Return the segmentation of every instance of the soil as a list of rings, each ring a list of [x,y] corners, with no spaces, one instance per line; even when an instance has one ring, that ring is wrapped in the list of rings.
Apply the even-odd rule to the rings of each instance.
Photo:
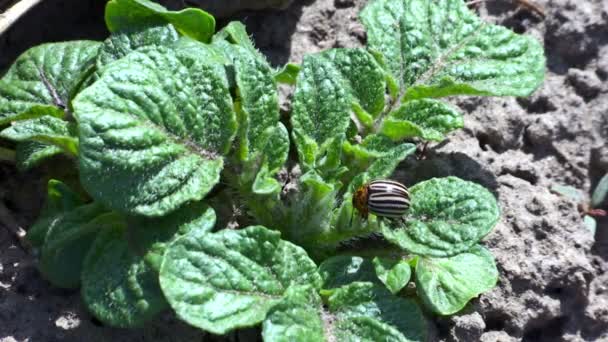
[[[475,9],[487,20],[536,37],[545,44],[547,59],[546,83],[531,97],[523,99],[469,97],[452,100],[466,113],[465,129],[451,135],[446,142],[429,146],[425,161],[410,159],[402,164],[394,177],[408,185],[436,176],[454,175],[480,183],[495,193],[502,207],[502,220],[484,242],[496,257],[500,273],[499,285],[494,289],[474,300],[460,314],[447,318],[431,318],[431,341],[608,341],[608,220],[600,220],[595,236],[585,228],[576,204],[551,192],[550,187],[555,184],[570,185],[589,193],[608,170],[608,2],[604,0],[532,0],[544,9],[544,16],[509,0],[479,2]],[[24,252],[4,228],[0,226],[0,342],[25,341],[197,341],[219,340],[182,324],[169,313],[142,330],[120,330],[102,326],[85,312],[77,292],[69,292],[51,287],[37,272],[35,257]],[[231,18],[243,20],[259,47],[276,66],[289,61],[299,62],[304,54],[329,48],[361,46],[367,38],[356,16],[366,1],[360,0],[295,1],[285,10],[239,12]],[[71,1],[49,0],[31,12],[0,40],[0,70],[5,69],[20,52],[40,42],[82,38],[100,39],[105,36],[100,1]],[[0,203],[7,207],[19,225],[27,229],[36,218],[44,200],[44,181],[49,170],[43,167],[22,174],[7,164],[0,164]],[[240,341],[256,340],[256,330],[246,330],[227,339]],[[287,99],[292,89],[284,86],[281,93]],[[287,102],[283,100],[282,109],[289,110]]]

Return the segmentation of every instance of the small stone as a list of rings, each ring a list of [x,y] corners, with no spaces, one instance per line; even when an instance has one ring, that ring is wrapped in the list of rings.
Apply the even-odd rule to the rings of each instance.
[[[451,330],[452,337],[458,341],[478,341],[482,335],[486,327],[484,320],[478,312],[473,312],[473,313],[464,315],[456,316],[452,318],[454,325]]]
[[[479,340],[479,341],[484,342],[513,342],[517,341],[517,339],[507,334],[506,332],[502,331],[491,331],[483,334]]]
[[[568,75],[567,78],[569,82],[575,89],[576,93],[582,97],[586,100],[591,99],[596,97],[600,91],[602,86],[602,82],[594,72],[587,70],[582,70],[574,68],[570,68],[568,71]]]

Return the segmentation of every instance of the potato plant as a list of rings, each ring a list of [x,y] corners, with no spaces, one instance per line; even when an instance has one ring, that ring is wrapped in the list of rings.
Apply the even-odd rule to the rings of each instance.
[[[43,44],[21,55],[0,81],[0,136],[16,142],[16,166],[26,170],[62,153],[70,157],[79,174],[79,183],[71,187],[61,180],[49,181],[46,207],[26,237],[39,254],[41,274],[58,288],[79,288],[87,310],[107,326],[139,327],[165,310],[173,310],[179,319],[216,335],[260,324],[265,341],[426,340],[426,314],[456,314],[469,300],[494,287],[499,276],[492,254],[478,242],[497,224],[500,212],[495,197],[482,186],[453,177],[432,179],[410,186],[411,205],[402,220],[370,216],[365,220],[352,208],[353,191],[373,180],[386,178],[416,150],[415,142],[440,141],[465,123],[459,109],[439,99],[452,95],[527,96],[542,83],[545,62],[541,45],[534,39],[482,21],[460,0],[371,0],[359,15],[368,33],[368,47],[333,49],[305,56],[302,62],[274,69],[256,48],[242,24],[234,21],[215,33],[215,18],[197,8],[173,12],[147,0],[110,0],[104,16],[111,36],[103,42],[79,41]],[[289,118],[280,119],[277,83],[295,86]],[[288,173],[297,165],[300,173]]]

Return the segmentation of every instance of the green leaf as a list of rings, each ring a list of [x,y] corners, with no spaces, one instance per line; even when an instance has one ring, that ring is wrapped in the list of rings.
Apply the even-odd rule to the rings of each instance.
[[[572,201],[577,203],[581,203],[585,201],[585,196],[582,191],[571,186],[566,186],[558,184],[552,184],[550,190],[557,194],[565,197]]]
[[[110,32],[129,30],[139,27],[143,27],[153,25],[172,24],[179,33],[203,42],[209,42],[215,30],[215,19],[208,13],[196,8],[190,8],[179,11],[169,11],[162,6],[154,2],[147,0],[112,0],[107,3],[105,13],[105,22]]]
[[[446,258],[420,258],[416,267],[416,283],[417,293],[427,307],[436,313],[443,315],[453,314],[461,310],[469,300],[491,289],[496,285],[498,278],[498,271],[493,257],[489,251],[478,244],[466,252]]]
[[[263,143],[262,136],[265,130],[271,127],[276,127],[279,120],[278,92],[276,83],[273,76],[273,70],[264,58],[239,45],[235,45],[224,42],[220,42],[216,45],[225,53],[225,57],[233,63],[235,70],[235,78],[238,89],[239,105],[239,115],[240,156],[243,161],[249,159],[253,153],[258,151]]]
[[[63,215],[84,204],[84,199],[78,194],[71,189],[64,183],[58,180],[52,179],[48,181],[47,190],[47,194],[45,204],[39,217],[35,223],[28,229],[26,237],[33,247],[41,247],[43,244],[48,231]]]
[[[295,286],[297,287],[290,287],[285,294],[285,298],[272,308],[262,326],[262,334],[264,342],[307,342],[332,341],[325,336],[325,328],[323,303],[316,289],[311,287]]]
[[[123,57],[139,48],[147,46],[166,46],[175,41],[180,37],[171,24],[166,25],[143,27],[137,27],[134,29],[125,30],[114,33],[107,39],[103,43],[98,54],[96,63],[99,70],[104,66]]]
[[[223,334],[236,328],[252,326],[262,321],[270,308],[278,303],[291,285],[310,285],[317,289],[321,282],[314,263],[308,257],[303,249],[280,239],[279,233],[271,231],[259,225],[240,230],[223,230],[213,234],[191,231],[170,244],[165,254],[160,273],[160,283],[165,296],[177,314],[179,318],[194,326],[216,334]]]
[[[94,65],[100,43],[91,41],[73,41],[69,42],[42,44],[28,50],[19,57],[0,81],[0,126],[12,121],[34,118],[46,115],[58,117],[64,117],[64,112],[69,106],[71,100],[83,79],[87,76]]]
[[[161,216],[176,209],[187,201],[201,200],[219,180],[219,175],[223,165],[221,154],[227,153],[236,129],[235,116],[229,91],[225,84],[224,75],[218,75],[213,67],[163,47],[151,47],[136,51],[106,67],[99,80],[82,92],[74,102],[75,114],[79,123],[80,139],[80,160],[81,180],[84,186],[93,197],[114,209],[147,216]]]
[[[78,140],[76,136],[76,128],[75,124],[63,120],[52,116],[43,116],[33,119],[13,122],[11,126],[5,129],[0,132],[0,137],[19,142],[32,141],[56,146],[60,148],[65,152],[73,156],[78,156]]]
[[[395,147],[390,150],[383,156],[374,161],[365,172],[359,175],[352,180],[348,188],[350,193],[352,193],[361,186],[375,179],[389,178],[401,161],[405,160],[407,157],[415,152],[416,148],[415,144],[405,143]]]
[[[337,321],[334,325],[337,341],[349,341],[353,340],[374,341],[382,340],[397,341],[426,341],[427,327],[425,318],[415,301],[411,299],[394,296],[384,287],[368,283],[355,283],[336,290],[328,299],[329,311],[333,313]]]
[[[221,40],[225,40],[233,44],[235,44],[246,49],[248,53],[255,57],[264,59],[263,55],[256,49],[249,35],[246,30],[246,28],[241,22],[237,21],[230,21],[226,26],[216,33],[213,37],[213,42],[215,43]]]
[[[56,146],[46,144],[33,141],[27,141],[25,142],[17,143],[16,151],[16,156],[15,156],[17,168],[22,171],[28,170],[40,164],[47,159],[59,154],[63,153],[63,149]]]
[[[360,15],[367,32],[369,46],[383,54],[389,71],[400,84],[401,92],[408,99],[454,95],[458,94],[527,96],[539,86],[544,78],[545,60],[542,47],[537,40],[529,36],[518,35],[506,28],[483,22],[460,0],[373,0],[365,7]]]
[[[147,321],[153,318],[168,306],[159,287],[157,273],[144,261],[144,257],[136,253],[130,249],[125,222],[119,217],[114,217],[112,225],[104,230],[98,235],[85,258],[82,273],[82,296],[88,310],[103,323],[115,327],[130,328],[140,326]]]
[[[608,192],[608,173],[601,178],[596,187],[593,193],[591,201],[591,206],[592,208],[596,208],[600,206],[604,201]]]
[[[328,259],[319,265],[319,273],[323,281],[322,289],[332,289],[337,288],[356,282],[372,282],[379,283],[372,262],[368,259],[356,256],[335,256]]]
[[[378,277],[391,293],[396,294],[407,285],[411,276],[411,269],[409,264],[406,260],[400,259],[399,260],[375,257],[373,260],[375,271]]]
[[[341,73],[329,60],[318,55],[306,55],[302,65],[302,69],[298,75],[297,84],[293,98],[291,121],[294,130],[295,140],[301,162],[309,161],[316,154],[318,147],[324,144],[329,140],[346,132],[350,121],[350,102],[348,92],[342,81]]]
[[[286,162],[288,158],[290,143],[289,134],[285,126],[279,122],[276,126],[267,128],[259,138],[258,141],[258,149],[263,159],[263,163],[268,165],[268,171],[270,174],[274,174],[280,170]]]
[[[393,296],[385,289],[379,286],[368,283],[356,283],[335,290],[328,300],[329,307],[325,309],[317,292],[309,287],[300,287],[290,288],[285,298],[271,310],[263,325],[263,335],[264,341],[377,341],[425,341],[427,333],[426,322],[422,313],[413,300]]]
[[[77,288],[80,284],[80,278],[83,260],[98,232],[107,225],[108,215],[106,209],[97,203],[93,203],[78,207],[62,215],[57,215],[56,220],[51,221],[42,248],[40,260],[40,270],[44,277],[57,287],[66,288]]]
[[[297,77],[301,69],[299,65],[292,63],[287,63],[279,70],[275,73],[274,77],[276,82],[291,85],[295,85],[296,83]]]
[[[355,111],[363,110],[367,114],[375,118],[382,112],[385,102],[384,98],[386,86],[384,72],[373,56],[363,49],[331,49],[320,54],[322,56],[328,59],[340,73],[341,77],[341,81],[348,91],[353,106]]]
[[[591,232],[591,235],[595,236],[596,231],[597,227],[597,223],[594,217],[593,217],[589,215],[585,215],[584,218],[584,222],[585,228]]]
[[[349,176],[351,177],[367,170],[374,161],[383,157],[389,156],[392,150],[398,145],[389,138],[383,135],[377,134],[371,134],[366,136],[361,143],[357,144],[346,141],[343,144],[342,149],[345,162],[349,169]]]
[[[440,101],[428,99],[417,100],[409,101],[393,112],[383,121],[380,132],[385,135],[396,141],[418,137],[425,140],[443,141],[446,134],[458,128],[464,127],[464,121],[460,112],[455,108]]]
[[[487,190],[480,185],[453,177],[433,179],[419,183],[410,188],[411,207],[406,215],[404,225],[394,222],[392,227],[383,227],[383,234],[388,241],[411,253],[419,255],[442,257],[454,255],[468,250],[489,233],[499,219],[500,212],[495,197]]]
[[[128,222],[129,226],[128,235],[131,242],[131,246],[138,255],[144,255],[145,261],[157,272],[159,272],[163,256],[168,245],[179,237],[191,231],[195,230],[199,232],[211,232],[216,222],[216,215],[214,210],[201,202],[195,202],[187,205],[166,216],[155,218],[148,218],[139,216],[129,218]]]

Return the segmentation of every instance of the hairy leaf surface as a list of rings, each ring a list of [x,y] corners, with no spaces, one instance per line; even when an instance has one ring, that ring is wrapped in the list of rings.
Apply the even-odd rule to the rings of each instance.
[[[165,296],[179,317],[192,325],[216,334],[222,334],[240,327],[252,326],[262,321],[270,308],[278,303],[291,285],[310,285],[318,289],[321,281],[314,263],[308,257],[303,249],[280,239],[279,233],[260,226],[254,226],[239,230],[223,230],[216,233],[204,233],[192,231],[181,237],[169,245],[162,264],[160,274],[160,282]]]
[[[63,153],[63,149],[53,145],[31,141],[17,143],[15,160],[17,168],[22,171],[28,170],[39,165],[46,160],[52,157]]]
[[[234,65],[236,85],[238,89],[240,153],[241,160],[248,160],[253,153],[260,151],[264,131],[270,127],[275,127],[279,119],[278,90],[273,74],[274,72],[264,57],[248,48],[223,41],[219,41],[214,44],[225,53],[225,57]]]
[[[188,8],[181,11],[170,11],[157,3],[147,0],[111,0],[106,4],[105,21],[110,32],[115,32],[153,25],[172,24],[181,34],[203,42],[209,42],[215,30],[215,19],[208,13],[196,8]]]
[[[376,257],[372,260],[376,274],[383,284],[388,288],[391,293],[395,294],[399,292],[402,288],[406,286],[410,279],[411,275],[411,269],[409,264],[406,260],[400,259],[392,259]]]
[[[28,50],[19,57],[0,81],[0,126],[12,121],[33,118],[48,115],[59,117],[64,117],[64,110],[68,109],[71,100],[83,79],[90,71],[94,64],[100,43],[91,41],[74,41],[68,42],[43,44]]]
[[[390,73],[397,81],[406,99],[411,99],[462,94],[527,96],[540,85],[544,77],[545,61],[542,47],[537,40],[529,36],[518,35],[506,28],[483,22],[460,0],[374,0],[365,7],[360,16],[367,30],[369,47],[383,53]]]
[[[28,229],[26,237],[33,247],[41,247],[44,242],[47,233],[51,226],[55,225],[57,220],[61,220],[61,216],[84,204],[84,199],[78,194],[71,189],[64,183],[58,180],[52,179],[48,181],[47,190],[47,194],[45,204],[39,217],[33,225]]]
[[[422,99],[407,102],[395,111],[391,113],[383,122],[380,132],[385,135],[396,141],[417,137],[427,140],[441,141],[445,139],[446,134],[458,128],[464,127],[464,121],[462,116],[458,110],[440,101],[428,99]]]
[[[226,87],[224,75],[218,75],[216,69],[190,57],[162,47],[154,47],[134,52],[105,68],[99,80],[81,93],[74,103],[80,131],[80,163],[82,183],[92,196],[114,209],[149,216],[161,216],[176,209],[187,201],[202,199],[218,181],[223,162],[221,155],[227,152],[236,129],[235,117],[229,91]]]
[[[314,289],[303,287],[290,288],[287,297],[273,308],[263,325],[263,336],[265,341],[402,341],[424,341],[426,337],[426,323],[421,311],[413,300],[394,296],[383,287],[369,283],[356,283],[334,290],[328,300],[328,309],[324,308],[318,295]]]
[[[416,267],[416,286],[418,294],[426,306],[436,313],[444,315],[452,314],[462,309],[469,300],[494,287],[498,279],[498,271],[493,257],[489,251],[482,246],[478,245],[463,253],[446,258],[420,258]]]
[[[147,27],[141,27],[133,29],[120,31],[113,34],[102,43],[96,63],[98,69],[102,69],[102,67],[113,61],[117,60],[125,56],[129,53],[139,48],[147,46],[166,46],[180,38],[171,24]]]
[[[159,218],[134,217],[128,218],[129,229],[128,234],[131,242],[131,246],[137,254],[144,255],[145,261],[157,272],[159,272],[164,253],[168,245],[179,237],[191,231],[195,230],[199,232],[211,232],[216,222],[216,215],[214,210],[201,202],[195,202],[186,205],[170,214]]]
[[[11,126],[5,129],[0,132],[0,137],[19,142],[32,141],[56,146],[60,148],[65,152],[73,156],[78,156],[78,142],[76,128],[75,124],[52,116],[43,116],[37,118],[13,122]]]
[[[157,273],[145,262],[143,257],[131,250],[127,236],[127,227],[123,219],[119,216],[114,218],[112,225],[99,233],[85,258],[82,273],[82,293],[83,299],[89,311],[104,323],[114,327],[137,327],[154,317],[168,306],[159,287]]]
[[[404,219],[404,224],[395,222],[383,228],[383,233],[386,239],[412,254],[443,257],[454,255],[469,249],[490,232],[498,220],[500,212],[496,200],[492,194],[480,185],[453,177],[433,179],[419,183],[410,188],[411,206]]]
[[[378,282],[374,268],[371,260],[356,256],[334,256],[321,263],[319,267],[319,273],[323,281],[323,289],[332,289],[337,288],[356,282]]]
[[[64,214],[58,213],[55,220],[51,221],[42,248],[40,260],[40,270],[44,277],[57,287],[66,288],[75,288],[80,285],[82,264],[84,258],[99,231],[107,226],[107,210],[97,203],[93,203],[78,207]]]

